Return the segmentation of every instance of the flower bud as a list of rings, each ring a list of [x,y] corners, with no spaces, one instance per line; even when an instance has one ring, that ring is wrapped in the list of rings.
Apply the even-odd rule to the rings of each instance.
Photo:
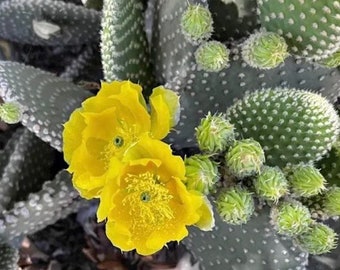
[[[286,194],[288,191],[288,182],[283,173],[279,167],[275,167],[263,166],[259,174],[254,181],[254,186],[257,194],[264,199],[272,201],[277,202],[279,198]]]
[[[216,190],[215,184],[217,183],[220,177],[218,170],[217,162],[210,160],[208,156],[198,154],[185,159],[186,173],[186,185],[189,190],[195,190],[207,195],[211,192],[215,192]]]
[[[287,49],[287,45],[284,38],[277,34],[272,32],[259,32],[251,35],[242,45],[242,51],[241,51],[243,59],[246,63],[252,67],[256,68],[265,69],[271,69],[276,67],[285,60],[288,55]]]
[[[337,247],[338,236],[333,229],[321,223],[316,223],[311,225],[309,229],[305,232],[297,237],[297,242],[300,247],[304,250],[311,254],[316,255],[326,253]]]
[[[200,125],[196,129],[196,138],[200,149],[204,152],[211,153],[211,154],[218,153],[225,151],[235,140],[234,127],[230,122],[226,120],[223,114],[217,114],[213,115],[209,112],[207,116],[201,120]]]
[[[271,213],[271,218],[275,229],[281,234],[292,236],[300,234],[306,231],[311,223],[312,222],[311,215],[307,207],[303,206],[300,202],[296,201],[289,201],[291,202],[286,201],[272,208]]]
[[[196,50],[195,55],[195,60],[199,67],[206,71],[213,72],[218,72],[224,68],[228,67],[229,57],[229,51],[226,46],[222,43],[217,41],[209,41],[200,45],[200,47]]]
[[[239,178],[242,178],[256,174],[260,172],[260,169],[263,164],[265,160],[265,156],[262,148],[260,144],[256,141],[252,139],[243,139],[245,140],[236,141],[232,147],[230,148],[225,156],[226,165],[229,172],[233,175]]]
[[[292,188],[293,192],[298,196],[306,197],[310,197],[318,194],[324,190],[326,181],[320,172],[312,165],[306,164],[303,164],[292,167],[291,172],[288,178]]]
[[[247,223],[254,211],[254,201],[250,192],[243,188],[239,187],[233,187],[229,189],[222,190],[217,199],[216,203],[218,212],[222,219],[229,224],[238,225]]]
[[[327,213],[327,215],[332,216],[339,216],[340,214],[340,187],[331,187],[323,196],[323,200],[322,204],[323,208],[323,211]]]
[[[340,66],[340,51],[337,51],[328,57],[324,59],[320,60],[320,64],[328,68],[335,68],[339,66]]]
[[[181,28],[183,33],[187,40],[195,45],[206,39],[210,38],[211,34],[213,30],[213,25],[212,27],[213,22],[212,15],[208,9],[200,5],[189,5],[188,9],[183,13],[181,20]]]
[[[0,105],[0,118],[6,123],[11,124],[15,124],[21,121],[22,117],[22,110],[19,103],[14,102],[7,102],[9,103],[4,103]]]

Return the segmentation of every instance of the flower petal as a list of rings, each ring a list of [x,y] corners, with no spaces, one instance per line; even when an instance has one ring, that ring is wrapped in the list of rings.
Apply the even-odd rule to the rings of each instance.
[[[80,137],[80,135],[82,131],[85,127],[86,126],[83,118],[81,114],[82,109],[76,109],[71,115],[69,121],[64,124],[63,137],[63,149],[65,161],[69,164],[71,163],[72,157],[74,152],[79,146],[81,142]]]
[[[165,137],[169,132],[171,127],[175,126],[179,119],[180,106],[179,101],[179,97],[176,93],[161,86],[153,89],[153,93],[150,97],[151,113],[151,126],[152,124],[151,130],[152,136],[157,139],[161,139]]]
[[[207,197],[204,196],[203,199],[204,200],[199,210],[200,220],[194,225],[196,226],[202,230],[205,231],[211,231],[215,224],[213,209],[211,204]]]

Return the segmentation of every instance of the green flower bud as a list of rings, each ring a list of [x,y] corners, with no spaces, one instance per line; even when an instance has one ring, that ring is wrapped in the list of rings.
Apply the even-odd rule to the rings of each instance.
[[[209,9],[205,8],[200,5],[191,5],[189,4],[188,8],[183,14],[181,20],[181,28],[184,35],[189,41],[196,45],[206,39],[210,38],[213,30],[213,25],[212,27],[213,21],[212,16]]]
[[[247,223],[254,211],[254,201],[250,192],[240,187],[232,187],[231,189],[227,189],[222,191],[219,195],[216,202],[218,212],[222,219],[226,222],[233,225],[238,225]]]
[[[264,199],[272,201],[277,202],[279,198],[287,194],[288,190],[288,182],[286,179],[284,174],[279,167],[275,167],[263,166],[260,173],[254,181],[254,186],[257,194]]]
[[[335,68],[339,66],[340,66],[340,51],[338,51],[328,57],[320,61],[320,64],[326,67],[331,68]]]
[[[225,156],[226,165],[229,172],[233,175],[239,178],[242,178],[256,174],[260,172],[260,169],[263,164],[265,160],[265,156],[262,148],[260,144],[256,141],[252,139],[243,139],[245,140],[236,141],[232,147],[229,150]]]
[[[287,45],[284,38],[277,34],[272,32],[260,32],[252,34],[242,45],[242,49],[241,52],[243,59],[246,63],[252,67],[256,68],[265,69],[271,69],[276,67],[283,62],[288,55],[287,49]]]
[[[311,215],[307,207],[303,206],[300,202],[296,201],[292,201],[290,202],[286,201],[272,208],[271,214],[271,218],[275,229],[281,234],[292,236],[300,234],[306,231],[311,223],[312,222]]]
[[[306,164],[302,164],[293,167],[291,173],[288,178],[291,185],[293,191],[297,196],[308,197],[314,196],[320,193],[325,189],[325,185],[326,181],[320,172],[312,165]]]
[[[209,41],[200,45],[200,47],[196,50],[195,55],[195,60],[199,67],[206,71],[213,72],[218,72],[224,68],[228,67],[229,57],[229,51],[225,45],[220,42],[216,41]]]
[[[315,223],[305,232],[297,237],[297,242],[300,247],[305,250],[309,253],[315,255],[326,253],[337,247],[338,235],[334,231],[334,230],[327,226],[321,223]]]
[[[210,111],[207,116],[201,120],[200,125],[196,129],[196,138],[200,149],[204,152],[211,153],[211,154],[223,152],[235,141],[234,126],[225,119],[224,115],[220,114],[216,115],[216,114],[212,116]]]
[[[216,190],[215,184],[217,183],[220,177],[218,170],[218,166],[216,162],[210,160],[208,156],[198,154],[185,159],[186,173],[186,185],[189,190],[196,190],[206,195],[211,192],[215,192]]]
[[[6,123],[11,124],[15,124],[21,121],[22,117],[22,112],[21,108],[19,104],[15,102],[7,102],[9,103],[4,103],[0,105],[0,118]]]
[[[322,203],[323,211],[327,213],[327,215],[332,216],[339,216],[340,214],[340,187],[331,187],[323,196],[323,201]]]

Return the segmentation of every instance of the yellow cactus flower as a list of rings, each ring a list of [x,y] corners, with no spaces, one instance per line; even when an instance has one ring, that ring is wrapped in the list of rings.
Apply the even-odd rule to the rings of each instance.
[[[101,194],[99,208],[97,214],[99,222],[107,218],[106,229],[106,234],[113,244],[123,251],[135,250],[142,255],[149,255],[158,251],[170,241],[179,241],[188,235],[187,225],[195,225],[204,230],[210,230],[214,223],[213,215],[210,204],[202,194],[195,191],[188,191],[184,183],[185,175],[185,168],[184,161],[178,156],[173,156],[169,145],[145,136],[128,153],[128,162],[122,162],[116,159],[116,168],[120,168],[120,174],[115,170],[110,170],[105,186]]]
[[[111,83],[103,82],[100,90],[97,95],[86,100],[82,103],[82,107],[74,111],[71,115],[69,121],[64,124],[63,139],[63,145],[64,157],[69,166],[68,171],[73,173],[73,184],[83,197],[88,199],[99,196],[105,181],[105,175],[110,165],[112,156],[120,159],[124,157],[130,148],[134,146],[139,140],[140,136],[145,133],[156,139],[162,139],[169,133],[170,129],[173,125],[175,116],[179,110],[179,103],[173,102],[179,98],[174,92],[166,89],[158,90],[150,96],[150,100],[153,105],[149,114],[142,92],[141,86],[127,81],[115,81]],[[159,112],[164,112],[163,116],[159,118]],[[171,123],[166,125],[163,123]]]

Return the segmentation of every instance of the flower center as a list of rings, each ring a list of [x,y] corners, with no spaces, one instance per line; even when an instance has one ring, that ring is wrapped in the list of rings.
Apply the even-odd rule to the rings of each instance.
[[[169,221],[174,217],[173,212],[170,206],[170,200],[174,197],[169,192],[169,190],[159,181],[159,177],[149,172],[137,175],[131,174],[127,175],[124,180],[127,184],[126,190],[126,196],[123,200],[123,205],[128,209],[132,222],[133,228],[145,228],[157,225],[157,227]]]
[[[131,125],[129,126],[125,121],[121,120],[119,120],[116,128],[114,133],[115,133],[110,142],[106,144],[102,153],[101,154],[102,158],[105,162],[105,167],[109,166],[109,162],[111,158],[111,157],[115,156],[119,157],[123,155],[125,151],[135,144],[137,142],[138,138],[138,134],[136,125]]]
[[[122,147],[124,144],[124,139],[120,136],[116,136],[113,140],[114,147],[115,146],[118,148]]]

